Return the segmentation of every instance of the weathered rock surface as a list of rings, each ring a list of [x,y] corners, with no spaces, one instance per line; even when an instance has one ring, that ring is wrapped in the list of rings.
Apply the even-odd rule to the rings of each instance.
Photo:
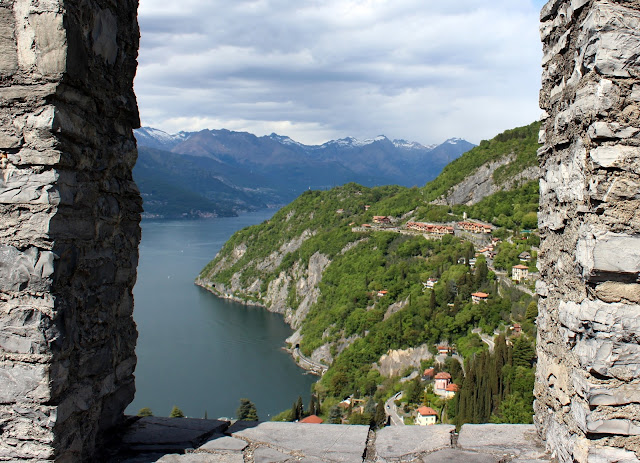
[[[541,272],[538,326],[538,362],[536,387],[535,421],[549,448],[560,461],[595,462],[640,461],[640,429],[637,391],[640,377],[640,358],[638,317],[640,294],[638,282],[640,249],[639,185],[638,172],[639,134],[638,79],[640,75],[640,3],[605,0],[551,0],[543,9],[541,15],[541,35],[544,47],[541,106],[544,111],[540,140],[544,145],[538,152],[541,167],[539,224],[542,240],[538,263]]]
[[[536,166],[530,167],[525,169],[502,184],[495,184],[493,177],[493,172],[498,168],[514,161],[515,155],[510,155],[496,161],[487,163],[478,168],[469,176],[450,190],[447,194],[433,202],[433,204],[448,205],[456,205],[460,204],[471,205],[478,203],[484,198],[500,191],[512,189],[514,185],[538,179],[540,176],[540,169]]]
[[[419,368],[422,361],[433,358],[433,354],[429,350],[429,346],[425,344],[414,348],[409,348],[405,350],[393,350],[382,356],[375,366],[378,371],[384,376],[389,377],[399,375],[408,367],[412,367]]]

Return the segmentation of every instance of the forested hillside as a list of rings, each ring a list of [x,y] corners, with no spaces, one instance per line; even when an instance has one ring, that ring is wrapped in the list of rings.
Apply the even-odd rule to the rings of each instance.
[[[535,162],[536,123],[526,127],[508,131],[470,151],[423,188],[386,187],[368,188],[352,183],[326,191],[307,191],[263,224],[238,231],[201,273],[197,283],[222,296],[257,303],[282,314],[297,332],[288,340],[293,354],[328,369],[314,389],[325,417],[337,420],[336,404],[347,397],[362,397],[375,403],[368,408],[371,420],[376,405],[399,391],[405,391],[399,404],[409,417],[421,403],[440,410],[440,418],[450,422],[529,421],[531,417],[536,305],[530,282],[513,283],[510,277],[524,252],[530,255],[529,269],[534,273],[537,238],[535,234],[538,189],[536,181],[524,178],[508,183],[512,189],[491,194],[470,205],[433,204],[436,199],[498,160],[502,166],[493,175],[516,177]],[[447,370],[460,390],[448,401],[424,385],[421,379],[401,382],[401,375],[382,374],[381,358],[390,352],[426,345],[434,355],[437,345],[449,346],[460,355],[438,363],[430,353],[412,370],[416,372],[432,365],[436,371]],[[411,222],[436,223],[453,227],[451,234],[430,236],[410,229]],[[493,224],[493,233],[477,235],[457,229],[465,217]],[[366,411],[342,411],[340,418],[356,423],[366,418]],[[490,354],[487,339],[493,338],[496,346]],[[465,361],[464,371],[454,358]],[[483,294],[481,302],[473,299]]]

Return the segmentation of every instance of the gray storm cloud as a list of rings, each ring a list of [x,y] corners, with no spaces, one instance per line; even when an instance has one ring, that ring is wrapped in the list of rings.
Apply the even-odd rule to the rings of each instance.
[[[135,83],[143,123],[169,132],[215,128],[250,131],[259,135],[276,132],[306,143],[318,143],[349,135],[363,138],[383,133],[390,137],[433,143],[458,135],[476,143],[503,130],[534,121],[539,113],[537,102],[540,74],[541,47],[538,32],[539,0],[512,0],[439,2],[428,0],[269,0],[225,2],[216,0],[141,0],[139,16],[142,34],[138,74]]]

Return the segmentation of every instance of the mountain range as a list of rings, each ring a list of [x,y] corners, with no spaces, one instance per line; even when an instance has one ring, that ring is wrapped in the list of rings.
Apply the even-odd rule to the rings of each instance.
[[[405,140],[391,140],[382,135],[372,139],[360,140],[350,137],[330,141],[321,145],[305,145],[285,136],[275,134],[259,137],[246,132],[236,132],[223,129],[171,134],[149,127],[144,127],[135,131],[139,152],[139,159],[134,171],[134,177],[140,188],[144,201],[145,216],[161,218],[192,218],[212,216],[231,216],[244,211],[285,204],[306,190],[326,189],[349,182],[356,182],[366,186],[394,184],[405,186],[423,185],[437,176],[444,166],[475,146],[462,139],[454,138],[437,145],[426,146]]]

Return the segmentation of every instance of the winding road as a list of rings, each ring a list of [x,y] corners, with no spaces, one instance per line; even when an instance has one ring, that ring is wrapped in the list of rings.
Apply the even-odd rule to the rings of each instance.
[[[403,419],[398,413],[397,408],[394,402],[402,397],[402,392],[398,392],[393,396],[385,402],[385,410],[386,414],[390,417],[391,425],[395,425],[404,426],[405,424]]]
[[[493,352],[495,346],[495,342],[493,341],[493,337],[490,336],[482,332],[481,328],[476,328],[472,330],[472,333],[478,334],[481,338],[482,341],[488,345],[490,353],[491,352]]]

